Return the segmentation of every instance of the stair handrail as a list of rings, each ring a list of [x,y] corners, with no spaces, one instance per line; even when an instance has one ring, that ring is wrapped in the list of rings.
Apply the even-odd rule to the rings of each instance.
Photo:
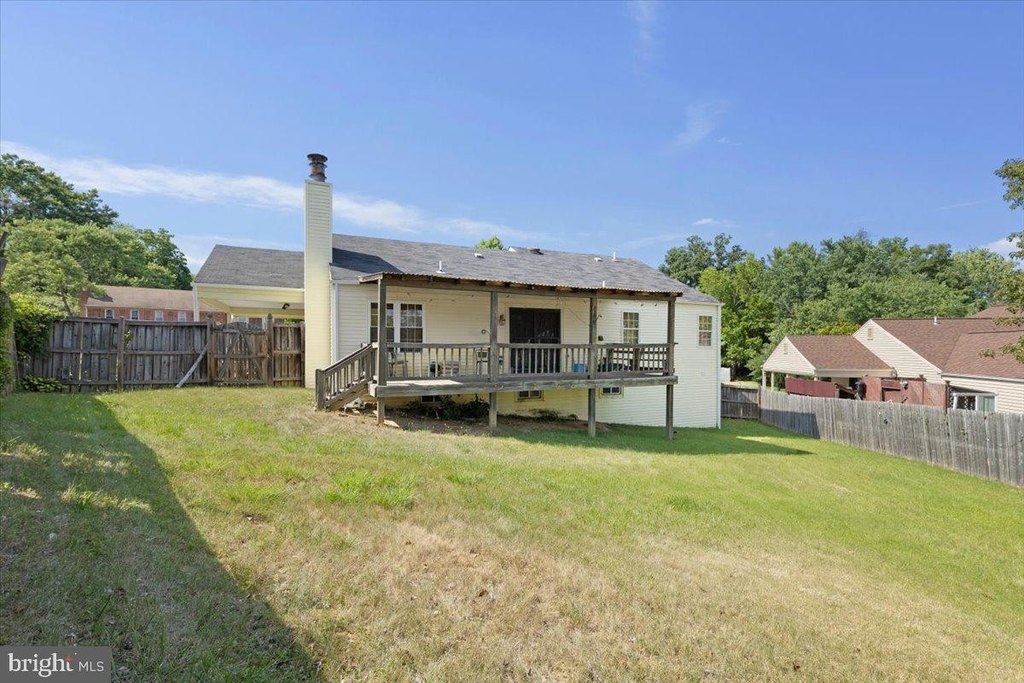
[[[316,409],[326,409],[336,396],[340,395],[354,387],[368,384],[372,377],[377,344],[368,344],[355,351],[323,369],[317,369],[315,374],[316,394]]]

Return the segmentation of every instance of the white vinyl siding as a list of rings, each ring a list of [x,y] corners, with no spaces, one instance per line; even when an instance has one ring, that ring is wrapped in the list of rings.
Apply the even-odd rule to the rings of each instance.
[[[815,368],[796,348],[786,336],[768,357],[762,367],[762,371],[804,376],[814,376]]]
[[[679,383],[675,389],[674,423],[679,427],[717,427],[719,394],[718,371],[719,318],[717,304],[677,303],[675,365]],[[489,294],[392,286],[388,288],[389,302],[417,302],[423,305],[423,342],[428,343],[487,343],[489,339]],[[598,300],[598,331],[600,343],[617,343],[622,335],[623,311],[639,312],[639,343],[665,343],[667,305],[664,301]],[[589,301],[584,297],[533,296],[503,293],[498,298],[499,313],[506,322],[498,327],[498,341],[508,342],[509,309],[513,307],[554,308],[562,310],[562,343],[588,343]],[[369,342],[368,309],[377,296],[376,286],[338,285],[335,306],[339,359]],[[665,386],[631,387],[619,399],[598,401],[597,419],[604,422],[658,426],[664,424]],[[587,390],[544,390],[541,400],[517,401],[517,392],[498,393],[498,407],[501,414],[529,414],[537,409],[585,418],[587,407]],[[712,342],[710,346],[699,346],[697,333],[699,315],[712,315]]]
[[[913,351],[879,325],[870,319],[854,335],[863,345],[885,363],[895,370],[898,376],[910,378],[922,376],[929,382],[941,382],[938,368]]]
[[[1016,380],[981,379],[951,375],[943,375],[942,379],[949,382],[955,392],[957,388],[987,393],[995,394],[995,411],[1002,412],[1024,414],[1024,381]]]

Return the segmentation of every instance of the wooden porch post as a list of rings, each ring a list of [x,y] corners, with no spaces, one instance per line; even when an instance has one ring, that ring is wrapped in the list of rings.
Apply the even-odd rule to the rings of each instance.
[[[675,320],[676,306],[676,300],[674,296],[668,299],[667,326],[667,355],[665,368],[668,375],[673,377],[674,373]],[[674,384],[666,384],[666,438],[670,440],[674,439]]]
[[[497,382],[499,361],[497,336],[498,318],[498,294],[493,290],[490,294],[489,313],[489,337],[488,368],[489,380],[492,384]],[[497,430],[497,392],[491,391],[489,395],[489,428],[492,433]]]
[[[388,346],[386,321],[387,303],[387,285],[382,275],[378,282],[378,309],[377,332],[378,343],[377,354],[377,387],[387,386],[388,353]],[[377,425],[383,425],[385,418],[385,399],[381,396],[377,396]]]
[[[589,299],[589,355],[587,367],[588,371],[588,378],[596,378],[597,348],[597,297],[592,295]],[[590,387],[588,391],[588,434],[592,437],[596,436],[596,388]]]

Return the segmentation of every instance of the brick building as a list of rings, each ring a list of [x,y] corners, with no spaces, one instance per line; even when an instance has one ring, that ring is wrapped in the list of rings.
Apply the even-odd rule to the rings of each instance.
[[[195,301],[192,290],[175,290],[137,287],[105,286],[105,294],[101,296],[93,296],[87,291],[83,291],[80,296],[80,315],[87,317],[115,319],[122,317],[129,320],[165,321],[189,322],[196,319],[194,313]],[[227,314],[205,304],[199,304],[199,319],[204,320],[211,316],[215,323],[224,324],[227,320]]]

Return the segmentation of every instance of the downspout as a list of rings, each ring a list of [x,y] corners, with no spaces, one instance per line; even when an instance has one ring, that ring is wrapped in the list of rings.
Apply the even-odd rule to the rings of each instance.
[[[197,286],[194,281],[192,285],[193,301],[193,321],[199,321],[199,303],[198,299]]]

